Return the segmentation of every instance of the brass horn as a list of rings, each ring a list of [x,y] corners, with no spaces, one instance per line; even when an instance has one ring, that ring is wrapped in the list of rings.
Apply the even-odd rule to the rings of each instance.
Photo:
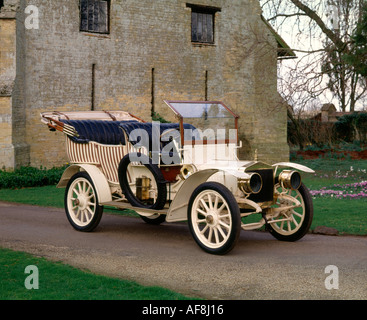
[[[184,164],[180,170],[180,177],[185,180],[192,174],[197,171],[195,166],[194,165],[190,165],[186,164],[185,166]]]

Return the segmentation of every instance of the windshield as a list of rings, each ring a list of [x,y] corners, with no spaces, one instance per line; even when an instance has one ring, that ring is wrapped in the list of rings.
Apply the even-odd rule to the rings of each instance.
[[[231,111],[220,102],[168,102],[168,104],[173,110],[175,112],[179,115],[184,118],[229,118],[234,119],[235,114]]]
[[[202,102],[182,101],[165,101],[166,103],[179,118],[181,124],[181,128],[185,128],[185,133],[182,142],[188,143],[192,141],[205,141],[213,143],[225,143],[232,142],[236,143],[237,139],[237,122],[238,116],[220,101],[209,102],[209,101]],[[192,129],[187,130],[187,124],[193,125]]]

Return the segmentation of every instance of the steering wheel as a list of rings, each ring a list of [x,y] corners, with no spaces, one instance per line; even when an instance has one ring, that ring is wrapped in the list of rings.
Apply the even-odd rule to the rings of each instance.
[[[180,142],[181,134],[180,136],[180,131],[174,128],[166,130],[160,135],[160,139],[162,142],[162,139],[165,136],[170,134],[170,135],[172,138],[172,140],[177,140],[175,141]],[[165,140],[163,140],[163,141],[167,141]],[[168,139],[167,142],[169,141]],[[174,134],[171,134],[172,133]]]

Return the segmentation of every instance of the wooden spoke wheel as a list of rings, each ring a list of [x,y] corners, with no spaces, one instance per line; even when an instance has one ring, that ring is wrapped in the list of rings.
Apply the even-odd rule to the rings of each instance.
[[[206,252],[214,254],[225,254],[234,248],[240,233],[240,211],[233,195],[225,186],[215,182],[206,182],[197,187],[190,198],[188,210],[188,219],[190,231],[198,245]]]
[[[97,193],[93,183],[89,175],[85,172],[79,172],[70,179],[66,188],[64,201],[66,214],[69,221],[74,228],[79,231],[86,231],[86,232],[94,230],[98,225],[101,219],[103,212],[103,207],[99,205]]]

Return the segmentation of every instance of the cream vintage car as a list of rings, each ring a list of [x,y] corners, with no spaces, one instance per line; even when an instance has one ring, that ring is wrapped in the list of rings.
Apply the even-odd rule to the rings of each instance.
[[[65,209],[68,220],[75,229],[81,231],[93,231],[101,221],[104,205],[124,209],[134,209],[146,223],[155,224],[166,222],[187,221],[194,240],[204,251],[214,254],[227,254],[235,245],[242,230],[254,230],[264,226],[276,239],[287,241],[297,241],[308,232],[313,218],[313,204],[308,190],[302,182],[300,172],[313,173],[312,169],[296,163],[284,162],[269,164],[256,160],[241,161],[237,156],[241,144],[238,140],[238,116],[221,102],[164,101],[175,115],[176,123],[146,122],[127,112],[119,111],[61,112],[54,111],[41,113],[41,119],[50,129],[63,132],[66,136],[66,150],[70,164],[61,177],[58,187],[65,188]]]

